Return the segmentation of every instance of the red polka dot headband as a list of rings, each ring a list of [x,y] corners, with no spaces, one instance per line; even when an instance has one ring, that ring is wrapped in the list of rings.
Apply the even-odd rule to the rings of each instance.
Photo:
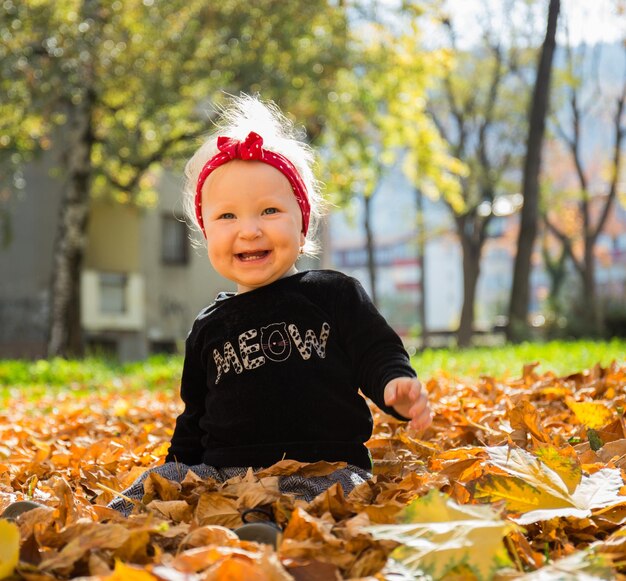
[[[239,141],[228,137],[220,136],[217,140],[218,153],[206,162],[199,175],[196,187],[195,206],[196,217],[199,225],[206,237],[201,208],[202,200],[202,188],[209,175],[220,166],[233,160],[254,160],[263,162],[279,170],[289,181],[301,211],[303,224],[302,232],[305,236],[308,230],[310,214],[310,205],[305,184],[295,166],[283,155],[263,149],[263,138],[255,132],[250,132],[244,141]]]

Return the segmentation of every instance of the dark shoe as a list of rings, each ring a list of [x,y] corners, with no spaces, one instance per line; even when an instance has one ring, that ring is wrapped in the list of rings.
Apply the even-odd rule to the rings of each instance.
[[[16,520],[18,516],[24,513],[34,509],[43,507],[44,505],[31,501],[18,501],[14,502],[8,506],[6,508],[0,516],[0,518],[8,520]]]
[[[280,530],[274,523],[258,522],[245,524],[234,530],[235,534],[242,540],[255,542],[269,545],[276,549],[278,545]]]
[[[245,524],[238,528],[234,529],[235,534],[242,540],[255,542],[269,545],[276,549],[278,545],[280,533],[282,532],[279,526],[274,522],[272,513],[267,510],[259,508],[245,510],[242,514],[242,519]],[[255,522],[248,522],[248,514],[260,514],[271,520],[266,520]]]

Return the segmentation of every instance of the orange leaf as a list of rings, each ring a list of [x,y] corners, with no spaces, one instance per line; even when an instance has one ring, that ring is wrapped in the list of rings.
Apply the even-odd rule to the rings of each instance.
[[[537,411],[533,405],[528,401],[523,399],[513,408],[508,413],[509,420],[512,428],[517,429],[523,429],[529,432],[533,437],[542,442],[550,441],[548,437],[539,427],[539,419]]]
[[[157,581],[157,577],[156,577],[147,571],[143,569],[122,563],[122,562],[117,559],[114,570],[110,575],[103,578],[102,581]]]

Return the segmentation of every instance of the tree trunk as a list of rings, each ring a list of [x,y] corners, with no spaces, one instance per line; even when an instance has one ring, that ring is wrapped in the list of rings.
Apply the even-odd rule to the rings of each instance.
[[[416,188],[417,230],[418,230],[417,247],[418,268],[420,269],[420,291],[418,294],[418,314],[421,325],[421,349],[426,349],[429,345],[429,333],[427,323],[427,306],[426,283],[427,279],[426,274],[426,236],[423,203],[423,194],[420,188]]]
[[[459,347],[466,347],[470,346],[473,333],[475,314],[475,304],[477,284],[480,273],[480,261],[483,243],[483,234],[477,230],[484,229],[484,225],[479,223],[476,217],[467,215],[457,218],[457,225],[461,242],[463,255],[463,302],[459,327],[457,333],[457,343]]]
[[[560,0],[550,0],[546,34],[540,56],[530,114],[530,119],[523,179],[523,189],[524,203],[522,209],[517,253],[515,261],[509,311],[509,320],[506,332],[508,340],[519,341],[526,332],[530,289],[531,260],[537,229],[539,198],[539,180],[542,144],[545,131],[545,119],[548,111],[552,65],[556,43],[555,38],[560,4]]]
[[[567,249],[563,247],[557,257],[553,258],[550,254],[547,245],[547,237],[544,233],[544,242],[542,250],[543,261],[546,272],[550,280],[550,286],[548,298],[549,307],[555,317],[562,316],[562,310],[560,300],[561,290],[565,281],[567,271],[566,267],[568,254]]]
[[[376,286],[376,272],[375,249],[374,236],[371,215],[371,206],[373,196],[364,196],[364,226],[366,237],[367,263],[371,293],[371,298],[374,304],[378,306]]]
[[[71,107],[67,126],[68,136],[68,148],[65,166],[68,178],[61,207],[54,251],[48,343],[48,357],[58,356],[65,357],[83,355],[83,341],[80,317],[80,278],[86,241],[86,234],[89,211],[89,197],[91,177],[91,153],[93,145],[92,122],[92,112],[94,97],[91,91],[86,91],[82,103]]]
[[[587,237],[585,241],[584,256],[584,267],[582,275],[583,281],[583,295],[588,327],[595,336],[601,336],[602,332],[602,319],[595,281],[595,277],[596,265],[594,253],[594,242]]]

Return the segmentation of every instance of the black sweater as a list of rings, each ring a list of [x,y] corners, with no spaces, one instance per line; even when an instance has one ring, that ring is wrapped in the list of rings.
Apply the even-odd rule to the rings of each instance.
[[[365,401],[358,392],[359,388],[384,411],[402,419],[393,409],[384,405],[384,387],[391,379],[415,375],[400,339],[376,309],[357,280],[336,272],[319,270],[302,272],[240,295],[225,292],[199,314],[187,339],[180,394],[186,408],[178,418],[166,461],[182,462],[189,465],[203,463],[218,467],[237,466],[267,467],[284,458],[305,462],[341,460],[371,470],[371,458],[364,444],[372,434],[372,418]]]

